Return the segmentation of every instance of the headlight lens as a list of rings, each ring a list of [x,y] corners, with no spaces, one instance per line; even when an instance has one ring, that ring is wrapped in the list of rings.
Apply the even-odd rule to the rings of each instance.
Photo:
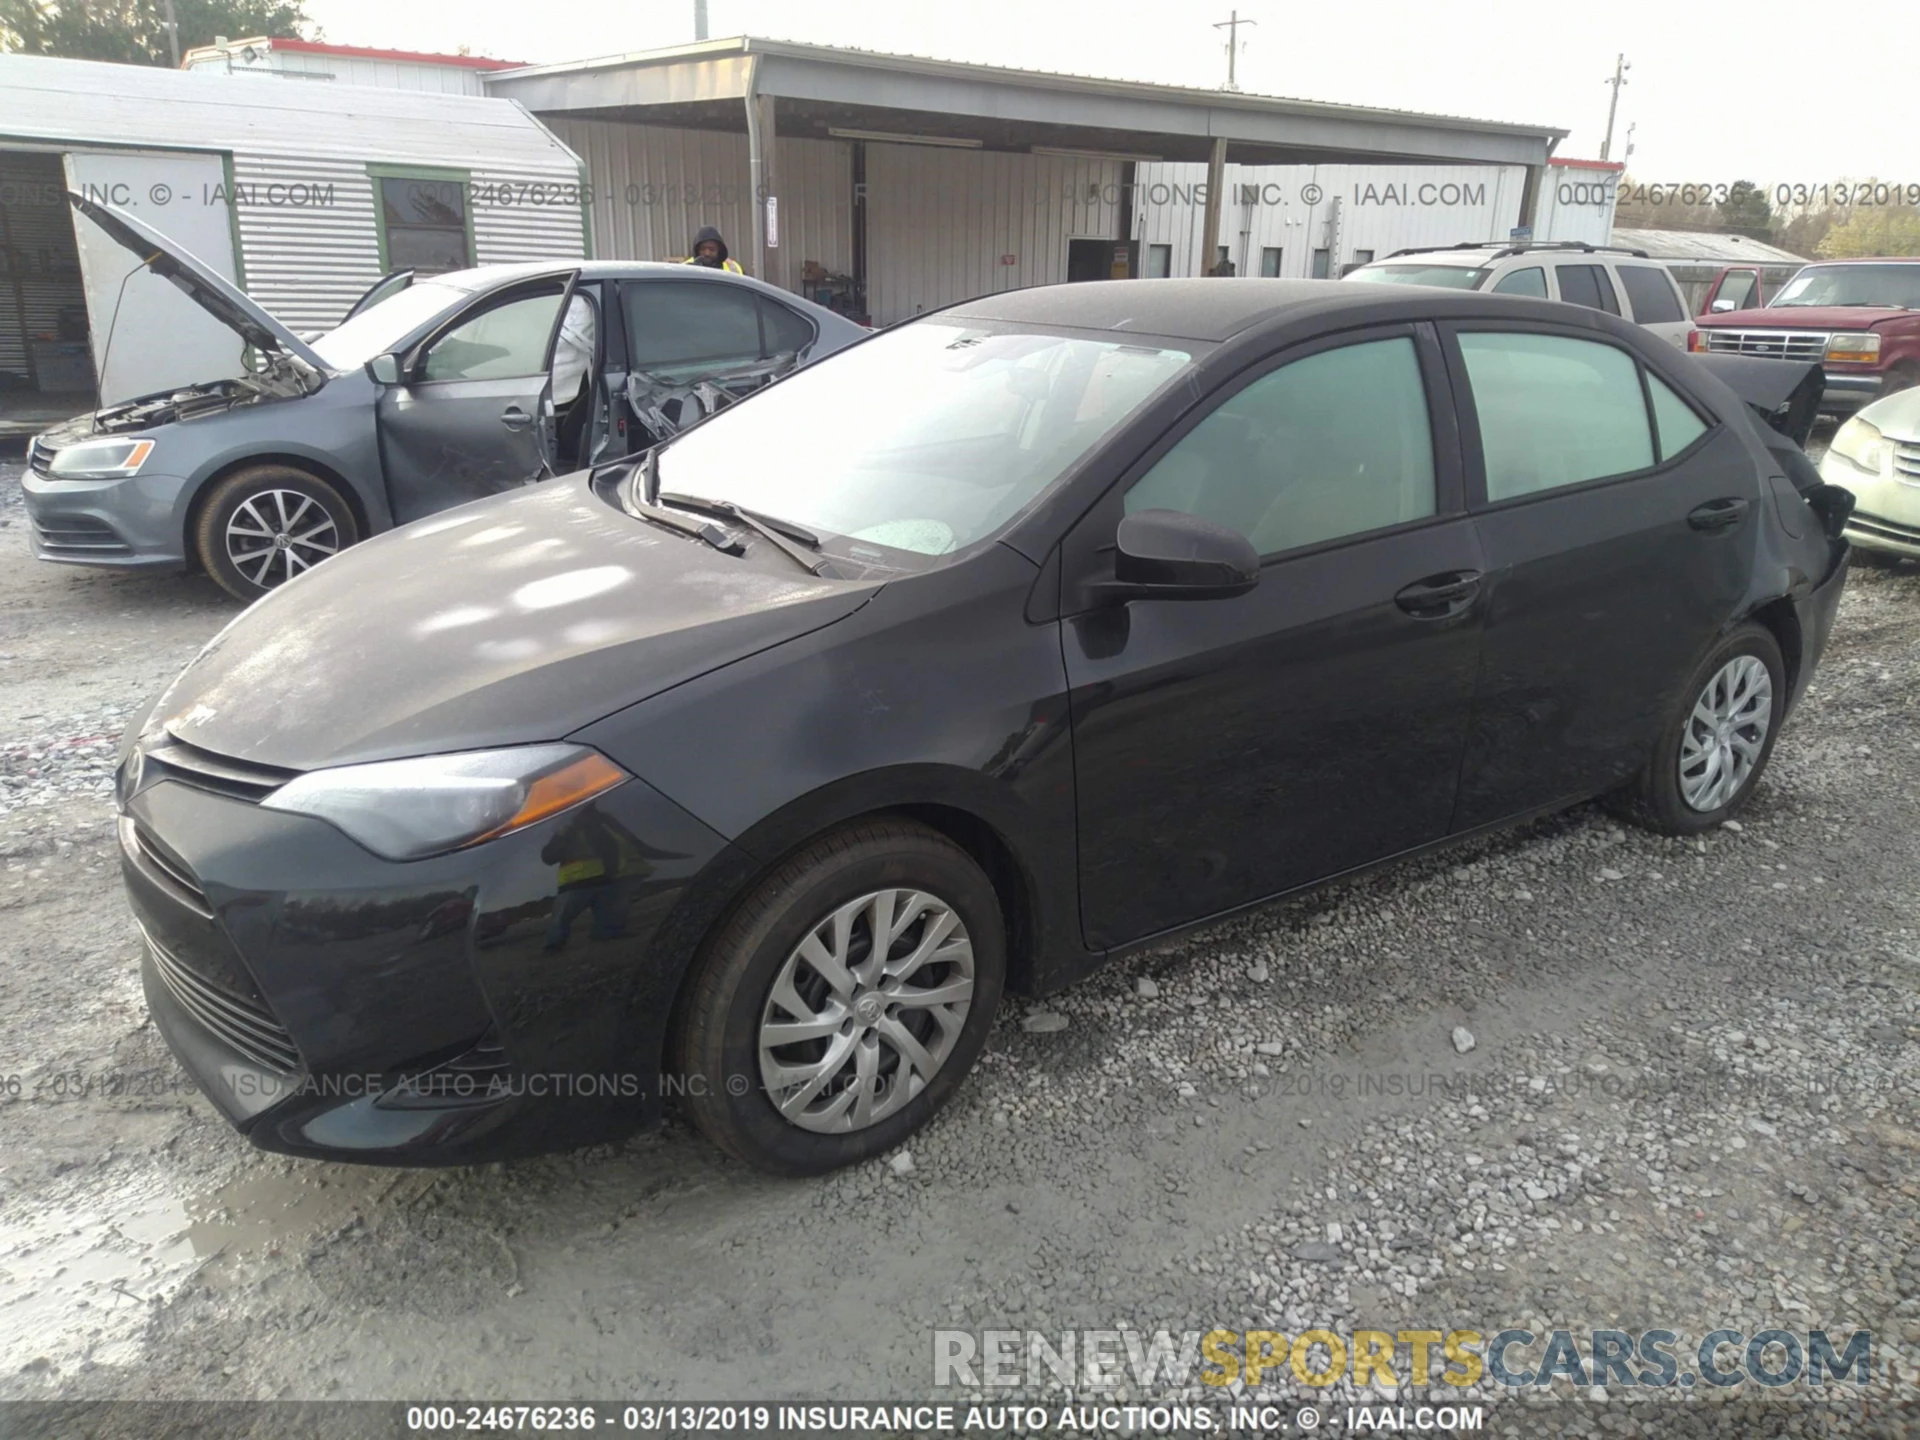
[[[625,771],[594,750],[570,744],[546,744],[355,765],[309,772],[287,783],[260,802],[264,807],[322,818],[374,853],[393,860],[411,860],[451,851],[512,832],[592,798],[629,778]]]
[[[123,478],[137,474],[154,449],[155,442],[150,439],[102,439],[81,442],[56,451],[50,463],[50,474],[65,479],[94,479]]]
[[[1839,332],[1830,336],[1825,347],[1825,359],[1844,362],[1873,363],[1879,359],[1881,336],[1871,332]]]
[[[1829,447],[1832,453],[1842,456],[1861,468],[1877,474],[1882,472],[1891,449],[1882,432],[1873,424],[1857,416],[1842,424]]]

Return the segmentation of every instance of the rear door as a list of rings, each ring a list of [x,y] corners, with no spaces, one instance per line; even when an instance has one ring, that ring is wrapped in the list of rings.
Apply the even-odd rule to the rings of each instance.
[[[1685,350],[1691,325],[1682,296],[1670,272],[1663,266],[1650,262],[1623,261],[1613,261],[1613,270],[1627,301],[1631,319],[1678,349]]]
[[[1614,286],[1605,266],[1601,264],[1565,262],[1551,266],[1558,298],[1565,302],[1618,315],[1622,313]]]
[[[396,524],[543,478],[551,471],[551,367],[560,323],[578,272],[567,271],[505,286],[476,299],[403,358],[401,383],[383,388],[376,407],[382,461]]]
[[[1758,532],[1758,478],[1744,443],[1700,404],[1609,337],[1529,323],[1461,322],[1442,328],[1461,409],[1468,497],[1486,559],[1486,608],[1472,730],[1461,775],[1454,829],[1463,830],[1605,791],[1629,779],[1640,767],[1692,668],[1744,600]]]

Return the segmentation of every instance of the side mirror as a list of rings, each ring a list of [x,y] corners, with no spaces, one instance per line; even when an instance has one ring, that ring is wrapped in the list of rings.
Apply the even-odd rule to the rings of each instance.
[[[1716,298],[1711,304],[1709,313],[1728,313],[1736,310],[1739,306],[1735,300],[1727,298]]]
[[[401,371],[398,357],[393,354],[379,354],[366,361],[365,368],[367,373],[375,382],[384,385],[397,385],[401,383]]]
[[[1259,554],[1246,536],[1211,521],[1179,511],[1156,509],[1127,514],[1117,528],[1114,580],[1093,586],[1095,597],[1115,603],[1133,599],[1203,599],[1232,597],[1250,591],[1260,580]]]

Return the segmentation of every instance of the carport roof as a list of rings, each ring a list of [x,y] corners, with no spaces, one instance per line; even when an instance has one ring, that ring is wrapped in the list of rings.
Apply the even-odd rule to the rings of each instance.
[[[965,63],[743,36],[677,47],[495,72],[484,77],[488,91],[542,114],[737,131],[744,128],[741,102],[750,92],[774,97],[776,127],[781,135],[825,138],[830,129],[856,129],[975,142],[982,149],[1024,151],[1036,145],[1181,161],[1205,161],[1215,137],[1227,139],[1229,161],[1242,164],[1377,161],[1541,165],[1567,132],[1556,128]]]

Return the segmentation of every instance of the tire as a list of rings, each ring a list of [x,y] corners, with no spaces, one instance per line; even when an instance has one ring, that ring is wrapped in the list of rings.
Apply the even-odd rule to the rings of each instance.
[[[200,509],[194,528],[194,549],[204,570],[229,594],[251,602],[360,539],[355,512],[333,485],[306,471],[285,465],[261,464],[230,474],[213,485]]]
[[[1642,775],[1621,797],[1627,814],[1648,828],[1669,835],[1693,835],[1723,823],[1745,804],[1766,766],[1779,732],[1787,692],[1784,665],[1775,636],[1760,623],[1746,622],[1735,629],[1713,648],[1687,681],[1678,710],[1662,728]]]
[[[687,1109],[699,1129],[725,1151],[757,1168],[786,1177],[818,1174],[884,1153],[918,1128],[953,1094],[985,1045],[1004,985],[1007,947],[1001,907],[988,877],[963,851],[933,830],[911,822],[880,820],[854,824],[821,836],[780,864],[723,923],[690,974],[670,1049],[670,1067],[684,1080]],[[890,978],[872,964],[871,937],[889,911],[875,901],[891,895],[894,943],[881,965],[896,968],[930,942],[936,947],[912,969]],[[880,997],[920,992],[963,997],[934,1007],[896,1006]],[[785,1026],[801,1038],[769,1042],[768,1025]],[[911,908],[906,895],[933,900],[935,908]]]

